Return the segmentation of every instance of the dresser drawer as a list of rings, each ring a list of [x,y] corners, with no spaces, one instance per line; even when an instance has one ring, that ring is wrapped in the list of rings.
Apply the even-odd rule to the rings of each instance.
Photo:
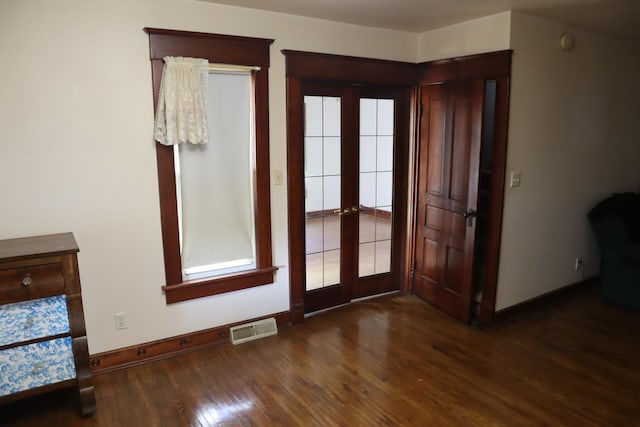
[[[51,336],[69,333],[70,328],[65,294],[53,297],[19,302],[0,306],[0,346],[8,345]]]
[[[52,263],[48,264],[44,264],[0,270],[0,304],[19,301],[22,300],[40,298],[64,293],[64,278],[61,263]]]
[[[72,348],[71,337],[67,337],[24,346],[11,348],[0,351],[0,391],[0,397],[26,390],[71,379],[76,377]]]

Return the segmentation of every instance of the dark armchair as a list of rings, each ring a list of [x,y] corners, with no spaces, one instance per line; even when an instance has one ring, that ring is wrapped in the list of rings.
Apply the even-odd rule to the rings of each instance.
[[[601,254],[601,266],[602,294],[604,299],[612,303],[635,310],[640,311],[640,194],[634,193],[622,193],[613,195],[597,204],[588,214],[589,221],[595,233]]]

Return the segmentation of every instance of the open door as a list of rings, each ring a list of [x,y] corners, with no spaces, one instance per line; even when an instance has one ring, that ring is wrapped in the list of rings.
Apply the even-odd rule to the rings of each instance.
[[[455,81],[421,86],[421,113],[420,124],[418,184],[416,227],[414,293],[462,322],[469,323],[471,316],[473,285],[473,276],[479,167],[484,96],[484,79]]]

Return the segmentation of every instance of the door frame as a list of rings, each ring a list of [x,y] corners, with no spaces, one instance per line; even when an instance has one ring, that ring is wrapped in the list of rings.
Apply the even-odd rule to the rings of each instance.
[[[289,50],[282,50],[286,66],[286,112],[287,126],[288,212],[290,303],[291,320],[294,324],[304,320],[304,258],[295,254],[304,254],[304,241],[293,236],[304,236],[304,189],[298,184],[304,181],[304,171],[297,165],[302,165],[304,160],[302,147],[299,141],[303,134],[303,103],[301,88],[303,79],[348,82],[355,85],[361,84],[404,87],[411,99],[409,110],[408,148],[402,161],[405,172],[406,199],[401,248],[402,264],[400,290],[409,293],[413,293],[413,276],[414,272],[417,182],[418,167],[419,103],[419,85],[469,78],[496,79],[496,102],[493,157],[494,166],[491,181],[491,195],[486,268],[486,279],[478,318],[480,325],[490,325],[494,322],[502,225],[508,130],[511,64],[512,50],[507,50],[420,63],[413,63]]]
[[[407,98],[413,93],[419,70],[415,64],[402,62],[286,50],[282,50],[286,61],[287,119],[288,221],[290,284],[290,307],[292,323],[303,321],[305,310],[304,296],[305,292],[305,244],[303,238],[305,234],[304,207],[304,163],[303,140],[304,134],[303,85],[305,81],[336,82],[358,86],[393,87],[406,91]],[[408,272],[406,266],[407,235],[406,210],[408,177],[407,168],[411,135],[411,125],[401,135],[397,135],[398,166],[394,176],[394,185],[398,186],[399,200],[393,201],[400,211],[393,216],[399,219],[399,223],[394,225],[396,231],[393,238],[399,240],[393,242],[394,250],[400,247],[400,252],[394,255],[400,258],[399,287],[407,283]],[[414,116],[411,103],[407,99],[406,114],[410,117]]]
[[[427,62],[418,64],[421,70],[417,85],[419,86],[471,79],[496,80],[496,104],[495,109],[492,170],[490,189],[491,197],[490,201],[486,251],[485,274],[485,281],[477,319],[480,325],[489,326],[494,322],[502,226],[508,131],[508,122],[512,49],[489,53]],[[418,225],[416,221],[418,189],[418,168],[420,143],[419,136],[419,113],[415,124],[416,137],[412,141],[411,160],[409,171],[413,183],[410,204],[411,214],[411,228],[408,240],[411,245],[410,259],[415,260],[415,242]],[[411,291],[413,294],[413,279],[415,271],[411,270]]]

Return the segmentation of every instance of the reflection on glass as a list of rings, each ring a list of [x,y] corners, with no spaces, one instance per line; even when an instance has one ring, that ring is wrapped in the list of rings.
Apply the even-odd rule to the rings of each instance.
[[[341,99],[337,97],[304,96],[305,108],[305,152],[304,156],[305,174],[305,197],[306,233],[305,251],[306,259],[306,291],[313,290],[340,283],[340,216],[333,211],[340,208],[341,194],[341,121]]]
[[[360,151],[359,202],[360,206],[359,221],[359,249],[358,253],[359,277],[391,272],[391,249],[393,174],[394,109],[394,101],[389,99],[360,99]]]

